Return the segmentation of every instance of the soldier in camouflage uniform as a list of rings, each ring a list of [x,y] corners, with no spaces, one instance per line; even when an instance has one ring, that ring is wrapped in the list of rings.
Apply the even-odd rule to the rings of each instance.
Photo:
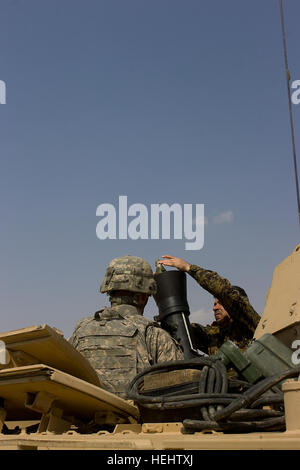
[[[107,267],[106,274],[100,288],[100,293],[109,293],[111,307],[106,307],[96,313],[91,317],[83,318],[78,322],[70,339],[71,344],[86,357],[97,372],[103,388],[121,397],[126,399],[126,389],[131,380],[141,371],[159,362],[183,359],[183,354],[177,342],[156,323],[143,317],[143,312],[149,296],[156,293],[156,284],[151,267],[144,259],[128,255],[112,260]]]
[[[250,303],[246,293],[243,289],[237,286],[232,286],[228,280],[220,276],[215,272],[205,269],[169,255],[164,255],[160,263],[168,266],[172,266],[184,271],[191,275],[202,287],[214,296],[214,304],[213,309],[215,316],[215,320],[211,325],[203,326],[199,324],[191,324],[195,346],[200,350],[210,355],[216,354],[219,348],[225,341],[230,340],[234,342],[242,350],[246,348],[252,338],[260,319],[260,317]]]

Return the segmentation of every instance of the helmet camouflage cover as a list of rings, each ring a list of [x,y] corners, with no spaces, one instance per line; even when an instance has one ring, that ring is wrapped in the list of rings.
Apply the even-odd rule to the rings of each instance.
[[[132,292],[143,293],[154,295],[156,292],[156,283],[151,266],[147,261],[142,258],[130,255],[126,255],[112,260],[108,265],[104,279],[100,287],[100,292],[103,293],[118,290],[124,290]]]

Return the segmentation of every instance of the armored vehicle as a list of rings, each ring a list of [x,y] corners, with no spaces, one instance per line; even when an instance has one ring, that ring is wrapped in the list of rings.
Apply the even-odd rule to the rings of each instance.
[[[246,351],[241,352],[233,343],[227,342],[221,347],[217,356],[211,357],[201,355],[152,367],[136,377],[128,389],[129,400],[122,399],[102,388],[98,376],[89,363],[56,329],[47,325],[29,327],[0,334],[1,347],[0,354],[0,449],[54,449],[147,450],[240,449],[300,449],[300,243],[290,255],[275,268],[272,282],[266,297],[266,305],[252,342]]]

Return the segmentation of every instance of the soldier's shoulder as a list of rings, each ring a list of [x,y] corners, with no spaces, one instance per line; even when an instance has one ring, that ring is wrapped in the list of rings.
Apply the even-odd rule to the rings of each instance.
[[[220,328],[217,323],[213,322],[212,324],[208,324],[205,326],[197,324],[193,324],[193,328],[195,328],[195,330],[200,329],[204,332],[209,335],[218,335],[220,332]]]
[[[217,335],[215,336],[220,335],[220,330],[219,326],[209,325],[207,325],[206,328],[207,334],[212,335],[210,336]]]
[[[146,328],[146,330],[147,332],[150,327],[160,328],[160,326],[151,320],[143,316],[139,315],[134,315],[136,316],[132,316],[128,317],[128,322],[129,320],[131,324],[135,324],[136,326],[140,326],[139,325],[144,328]]]
[[[74,329],[73,334],[77,332],[80,328],[83,328],[87,326],[91,323],[95,321],[95,319],[94,315],[89,315],[91,316],[83,317],[76,322]]]
[[[166,331],[157,323],[155,321],[151,322],[151,320],[147,326],[146,333],[146,338],[154,341],[158,341],[166,345],[168,342],[171,343],[175,344],[176,346],[180,348],[179,343]]]
[[[208,324],[205,326],[198,323],[191,323],[191,325],[192,329],[197,330],[201,330],[207,333],[214,332],[219,332],[220,329],[216,322],[211,323],[213,324]]]

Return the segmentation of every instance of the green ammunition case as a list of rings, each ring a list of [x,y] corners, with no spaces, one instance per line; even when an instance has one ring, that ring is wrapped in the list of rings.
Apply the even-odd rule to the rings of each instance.
[[[261,371],[252,364],[251,360],[244,356],[243,354],[236,344],[229,340],[222,345],[217,354],[216,357],[220,358],[226,366],[232,367],[238,371],[249,383],[254,383],[263,378]]]
[[[258,339],[254,340],[243,353],[232,341],[225,342],[220,348],[216,357],[222,360],[226,367],[232,367],[238,372],[250,383],[255,383],[263,378],[271,376],[292,368],[296,366],[292,362],[292,357],[293,351],[271,334],[267,333]]]
[[[273,375],[289,369],[296,366],[292,363],[292,358],[293,351],[285,345],[273,335],[269,333],[267,333],[257,339],[248,347],[244,353],[245,358],[247,359],[259,369],[265,377]]]

